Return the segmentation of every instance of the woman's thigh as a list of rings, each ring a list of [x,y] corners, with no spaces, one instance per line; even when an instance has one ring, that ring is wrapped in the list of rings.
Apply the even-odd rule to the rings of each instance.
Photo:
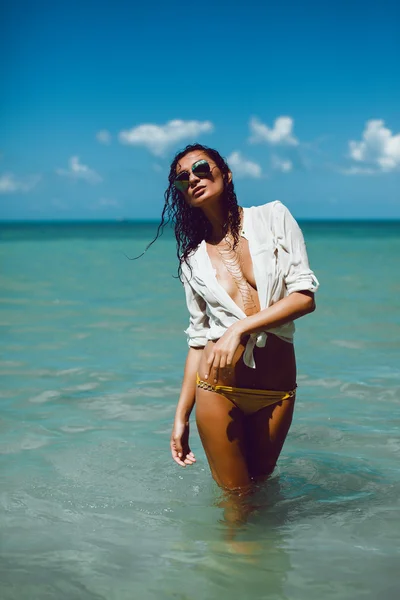
[[[197,388],[196,397],[196,421],[200,437],[215,481],[223,488],[233,490],[240,488],[248,488],[251,483],[246,460],[246,444],[244,428],[244,418],[241,412],[226,398],[217,393]]]
[[[281,451],[292,421],[294,406],[294,398],[266,408],[250,416],[246,416],[227,399],[218,394],[197,388],[196,400],[198,428],[214,479],[222,486],[229,487],[229,482],[238,481],[250,481],[250,478],[262,478],[273,471]],[[295,386],[296,376],[296,364],[293,346],[272,335],[268,335],[266,347],[255,351],[257,368],[251,369],[243,364],[244,344],[239,347],[235,357],[233,369],[220,370],[218,384],[263,389],[290,390]],[[204,379],[206,356],[211,352],[214,342],[208,342],[199,367],[200,378]],[[233,487],[243,485],[239,483]]]
[[[261,410],[254,414],[246,418],[243,428],[246,441],[246,456],[249,473],[252,478],[262,478],[271,474],[275,467],[292,422],[294,408],[295,398],[290,398],[279,403]]]

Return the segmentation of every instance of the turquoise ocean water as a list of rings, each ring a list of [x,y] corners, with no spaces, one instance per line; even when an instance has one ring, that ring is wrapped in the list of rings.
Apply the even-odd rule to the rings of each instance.
[[[211,478],[196,430],[192,427],[192,448],[199,459],[195,466],[182,470],[169,458],[169,438],[187,347],[183,329],[188,325],[183,291],[177,279],[174,242],[170,230],[136,263],[125,258],[140,253],[155,231],[154,223],[1,225],[0,332],[1,336],[0,447],[0,574],[2,600],[124,600],[349,599],[397,597],[399,564],[400,426],[400,223],[303,223],[311,264],[321,282],[315,313],[298,321],[296,339],[299,390],[294,422],[274,477],[258,491],[254,501],[257,508],[237,534],[238,546],[228,543],[220,493]]]

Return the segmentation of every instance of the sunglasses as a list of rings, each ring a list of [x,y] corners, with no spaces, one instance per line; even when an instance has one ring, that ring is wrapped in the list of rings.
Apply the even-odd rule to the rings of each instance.
[[[191,168],[192,173],[198,178],[202,179],[210,177],[212,169],[209,164],[207,160],[202,159],[194,163]],[[189,187],[189,183],[190,175],[189,171],[181,171],[176,177],[174,181],[174,185],[177,190],[181,192],[186,192]]]

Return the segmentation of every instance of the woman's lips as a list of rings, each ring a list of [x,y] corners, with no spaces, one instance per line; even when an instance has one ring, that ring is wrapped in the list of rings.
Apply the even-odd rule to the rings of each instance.
[[[203,186],[201,187],[196,189],[193,193],[193,197],[197,197],[205,190],[205,186]]]

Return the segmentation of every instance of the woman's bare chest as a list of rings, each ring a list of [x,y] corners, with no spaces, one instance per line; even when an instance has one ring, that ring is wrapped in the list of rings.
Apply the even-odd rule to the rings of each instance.
[[[256,284],[254,274],[253,264],[249,248],[248,242],[245,238],[241,237],[237,246],[234,249],[231,243],[222,243],[217,245],[207,244],[207,252],[213,267],[217,273],[217,278],[221,281],[230,280],[235,276],[242,277],[256,290]]]
[[[247,314],[256,312],[260,309],[258,301],[257,288],[254,273],[253,264],[248,242],[244,237],[241,237],[236,247],[228,240],[224,240],[218,245],[207,244],[207,251],[213,268],[215,269],[216,277],[219,283],[227,292],[231,297]]]

